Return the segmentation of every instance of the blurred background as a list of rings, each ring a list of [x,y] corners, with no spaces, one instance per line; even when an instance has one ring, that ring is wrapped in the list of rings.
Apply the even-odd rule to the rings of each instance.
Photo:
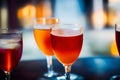
[[[45,57],[40,51],[37,46],[34,39],[33,32],[33,20],[34,18],[45,17],[56,17],[60,18],[62,24],[63,23],[75,23],[80,24],[83,26],[84,30],[84,42],[81,54],[80,53],[80,57],[87,57],[106,56],[118,56],[118,53],[115,42],[115,30],[114,32],[115,25],[116,23],[120,23],[120,0],[1,0],[0,3],[0,27],[5,28],[19,29],[23,30],[23,37],[24,43],[22,60],[29,60],[40,59],[44,59]]]

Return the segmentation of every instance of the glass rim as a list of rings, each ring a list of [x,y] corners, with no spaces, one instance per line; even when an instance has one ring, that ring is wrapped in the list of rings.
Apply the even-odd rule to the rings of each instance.
[[[56,30],[63,30],[64,32],[64,29],[73,30],[74,31],[78,31],[76,32],[80,31],[80,34],[83,34],[83,27],[79,24],[57,24],[59,25],[55,25],[51,26],[50,30],[51,28],[50,32],[51,30],[50,34],[54,34],[53,33],[58,31]],[[64,35],[63,33],[62,35]],[[71,27],[70,28],[70,26],[71,26]]]
[[[115,30],[119,30],[120,32],[120,24],[115,24]]]
[[[34,23],[33,28],[36,29],[34,28],[39,29],[45,29],[43,28],[47,29],[45,28],[46,26],[48,30],[49,27],[50,29],[50,26],[56,24],[60,24],[60,19],[56,17],[42,17],[40,18],[36,18],[34,19]]]
[[[51,25],[51,29],[53,26],[53,28],[58,26],[62,28],[63,26],[63,29],[65,25],[67,27],[71,26],[74,27],[72,26],[77,27],[79,26],[79,28],[83,28],[84,27],[80,24],[65,24],[61,23],[63,24],[55,24]]]
[[[60,22],[60,18],[56,17],[37,17],[39,18],[34,18],[33,20],[34,24],[37,24],[37,21],[42,20],[42,21],[44,25],[46,20],[51,20],[49,19],[53,20],[57,20],[57,22]]]
[[[14,33],[18,34],[22,34],[23,33],[22,30],[14,29],[2,28],[0,28],[0,34],[5,34],[9,33],[14,34]]]
[[[80,26],[82,24],[74,23],[61,23],[57,25],[73,25]]]
[[[58,17],[39,17],[37,18],[38,17],[34,18],[34,20],[41,19],[61,19]]]

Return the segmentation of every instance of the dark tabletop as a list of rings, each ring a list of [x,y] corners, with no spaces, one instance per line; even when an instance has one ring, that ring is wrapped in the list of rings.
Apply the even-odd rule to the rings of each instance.
[[[91,57],[87,58],[81,58],[79,59],[73,64],[72,68],[71,73],[76,73],[74,74],[80,75],[84,77],[84,80],[110,80],[110,77],[117,74],[119,75],[120,73],[120,58],[112,57]],[[30,60],[32,61],[28,60],[30,61],[21,61],[17,67],[12,71],[11,75],[11,79],[14,80],[37,80],[40,76],[41,78],[43,74],[47,71],[46,64],[46,60]],[[55,59],[53,59],[53,62],[54,70],[59,73],[64,74],[64,69],[62,65]],[[4,75],[0,70],[0,78],[1,78],[0,80],[2,80],[2,79]]]

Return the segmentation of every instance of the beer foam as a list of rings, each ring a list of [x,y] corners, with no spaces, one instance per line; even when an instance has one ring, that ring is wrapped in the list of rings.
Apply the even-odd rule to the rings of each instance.
[[[35,29],[50,29],[50,25],[41,25],[43,24],[39,25],[40,24],[34,26]]]
[[[18,47],[19,46],[21,45],[17,42],[20,40],[8,39],[0,39],[0,48],[9,49],[13,49]]]
[[[120,28],[119,28],[117,29],[115,30],[119,32],[120,32]]]
[[[57,30],[53,30],[51,33],[52,35],[61,36],[77,36],[82,34],[83,33],[79,30],[72,30],[66,29],[62,30],[61,29]]]

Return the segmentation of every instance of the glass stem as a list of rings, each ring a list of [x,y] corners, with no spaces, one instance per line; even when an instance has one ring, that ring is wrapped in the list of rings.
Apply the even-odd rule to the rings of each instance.
[[[6,71],[5,70],[6,78],[5,80],[10,80],[10,72]]]
[[[65,68],[65,76],[66,80],[70,80],[70,76],[71,66],[64,66]]]
[[[52,56],[47,56],[47,65],[48,73],[48,77],[52,77],[54,74],[52,63]]]

